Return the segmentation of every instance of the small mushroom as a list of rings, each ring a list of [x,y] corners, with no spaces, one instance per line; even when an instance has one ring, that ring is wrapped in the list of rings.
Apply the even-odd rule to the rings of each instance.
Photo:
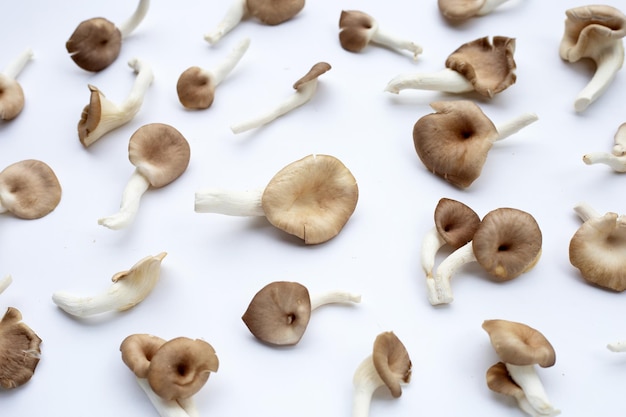
[[[242,317],[242,319],[252,334],[261,341],[273,345],[295,345],[300,341],[308,325],[312,311],[323,305],[334,303],[359,303],[361,299],[360,295],[342,291],[331,291],[313,296],[310,296],[308,289],[303,285],[296,282],[276,281],[265,286],[256,293]]]
[[[339,22],[339,38],[342,48],[351,52],[359,52],[365,48],[368,44],[373,43],[381,45],[397,50],[406,50],[412,53],[415,60],[423,50],[421,46],[411,41],[399,37],[384,30],[373,17],[361,11],[355,10],[342,10]]]
[[[295,93],[269,108],[263,112],[249,119],[233,124],[230,129],[236,134],[244,132],[264,125],[289,112],[303,105],[311,100],[317,89],[318,77],[332,68],[327,62],[317,62],[304,76],[294,83],[293,87],[296,91]]]
[[[107,99],[103,93],[95,86],[89,84],[90,96],[89,104],[84,107],[77,127],[79,140],[87,148],[104,135],[132,120],[141,108],[146,91],[154,79],[152,68],[146,63],[136,58],[129,61],[128,65],[134,70],[137,75],[131,91],[125,100],[119,104]]]
[[[52,301],[63,310],[71,315],[79,317],[86,317],[111,311],[125,311],[133,307],[145,299],[157,284],[160,276],[162,258],[166,257],[166,252],[162,252],[155,256],[148,256],[140,260],[128,270],[114,274],[112,278],[113,283],[106,292],[90,296],[79,296],[66,291],[58,291],[52,294]]]
[[[22,322],[22,316],[19,310],[13,307],[9,307],[0,321],[0,386],[5,389],[10,389],[18,387],[29,381],[32,377],[39,362],[41,353],[40,346],[42,341],[39,337],[32,329]]]
[[[352,417],[368,417],[372,397],[375,391],[382,387],[387,387],[393,398],[399,398],[402,393],[402,385],[410,383],[412,371],[412,364],[405,346],[393,332],[388,331],[378,335],[374,342],[372,354],[366,357],[357,368],[353,377],[353,398]]]
[[[489,335],[491,343],[507,370],[511,378],[523,391],[531,407],[540,415],[555,415],[560,412],[553,407],[548,398],[542,383],[536,371],[535,364],[544,368],[553,366],[557,358],[553,347],[543,334],[535,329],[525,324],[504,320],[484,320],[482,327]]]
[[[137,213],[142,195],[150,188],[161,188],[171,183],[184,173],[189,163],[190,157],[190,149],[189,144],[182,134],[172,126],[160,123],[152,123],[140,127],[131,137],[129,143],[129,160],[134,165],[135,169],[126,186],[123,193],[119,211],[115,214],[98,220],[99,224],[111,229],[121,229],[131,224]]]
[[[303,158],[288,165],[275,174],[265,188],[243,192],[234,192],[217,188],[210,188],[195,192],[195,211],[199,213],[217,213],[235,216],[265,216],[272,225],[303,240],[307,244],[316,244],[328,241],[340,232],[355,210],[358,199],[358,188],[356,180],[346,166],[338,159],[329,155],[314,154]]]
[[[32,59],[33,55],[32,49],[28,48],[4,68],[0,74],[0,119],[6,121],[11,120],[18,116],[23,109],[25,102],[25,98],[23,90],[20,84],[16,79],[28,62]]]
[[[98,17],[86,20],[79,24],[66,43],[66,48],[72,60],[82,69],[93,72],[97,72],[106,68],[116,60],[121,50],[122,41],[130,35],[142,21],[148,11],[150,0],[139,0],[139,4],[133,14],[121,25],[117,26],[112,22],[102,17]]]
[[[611,153],[603,152],[594,152],[583,155],[583,162],[588,165],[597,164],[605,164],[607,165],[616,172],[622,173],[626,172],[626,123],[622,123],[614,136],[614,144]]]
[[[37,219],[45,216],[54,210],[60,202],[62,190],[54,171],[44,162],[32,159],[28,159],[13,163],[0,172],[0,213],[9,212],[19,218],[24,219]]]
[[[505,138],[515,133],[538,119],[535,113],[525,113],[502,124],[495,126],[492,122],[474,102],[466,100],[444,102],[440,101],[429,104],[436,112],[422,117],[415,124],[413,130],[413,137],[415,149],[420,159],[429,171],[441,177],[455,186],[463,188],[469,187],[480,175],[488,154],[494,142]]]
[[[574,107],[577,112],[582,112],[605,92],[623,65],[624,57],[624,48],[622,39],[626,34],[626,17],[620,10],[608,5],[587,5],[566,10],[566,16],[564,34],[561,40],[559,51],[560,57],[567,62],[574,63],[582,59],[592,59],[596,65],[595,74],[575,99]]]
[[[496,36],[491,39],[487,36],[464,44],[448,56],[445,64],[446,68],[438,72],[432,73],[413,73],[401,74],[395,77],[387,84],[385,91],[396,94],[405,89],[431,90],[452,93],[463,93],[475,91],[481,95],[490,98],[514,84],[516,80],[515,70],[516,64],[514,59],[515,39],[502,36]]]
[[[483,16],[490,13],[499,6],[509,0],[438,0],[438,8],[442,15],[446,18],[453,21],[463,21],[478,16]]]
[[[205,34],[204,39],[211,44],[215,44],[225,35],[238,25],[241,21],[250,17],[255,18],[264,24],[269,25],[277,25],[289,20],[299,13],[305,7],[305,0],[232,0],[232,3],[223,18],[213,30]]]
[[[533,268],[540,258],[542,246],[542,233],[534,217],[525,211],[512,208],[498,208],[487,213],[482,220],[471,241],[457,249],[440,263],[433,280],[427,280],[429,300],[433,305],[451,303],[453,299],[450,281],[453,274],[463,265],[470,262],[478,262],[497,282],[503,282],[511,280]]]
[[[249,47],[250,42],[250,38],[246,38],[239,43],[223,61],[213,68],[209,70],[197,66],[193,66],[185,70],[179,77],[176,88],[178,97],[180,102],[185,108],[192,109],[205,109],[211,106],[214,100],[215,89],[235,67]]]

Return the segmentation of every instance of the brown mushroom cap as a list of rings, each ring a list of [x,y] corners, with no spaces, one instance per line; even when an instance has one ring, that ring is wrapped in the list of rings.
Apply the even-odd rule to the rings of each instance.
[[[274,176],[266,187],[262,196],[262,207],[269,222],[278,228],[303,239],[306,244],[317,244],[327,241],[338,234],[354,212],[358,199],[358,188],[356,180],[344,164],[335,157],[327,155],[310,155],[284,167]]]
[[[305,7],[305,0],[247,0],[246,3],[249,14],[264,23],[270,25],[277,25],[286,21],[292,18],[300,12]]]
[[[520,398],[525,395],[521,387],[514,382],[509,373],[504,362],[499,362],[489,367],[486,373],[486,382],[489,389],[493,391],[505,395]]]
[[[339,24],[340,31],[339,36],[340,43],[343,49],[352,52],[359,52],[368,45],[371,37],[370,31],[373,27],[375,22],[371,16],[361,11],[355,10],[342,10],[340,17]]]
[[[445,198],[439,200],[434,212],[434,220],[437,231],[447,244],[456,249],[471,241],[480,224],[480,219],[476,212],[466,205],[456,200]]]
[[[3,207],[16,216],[23,219],[35,219],[43,217],[55,209],[60,201],[62,190],[54,171],[42,161],[30,159],[14,163],[5,168],[0,174],[0,202]]]
[[[491,121],[474,102],[466,100],[445,102],[435,102],[430,105],[436,112],[422,117],[414,124],[413,135],[415,149],[419,157],[428,170],[441,177],[455,186],[464,188],[470,186],[474,180],[479,177],[491,147],[498,134],[497,129]]]
[[[129,159],[139,172],[147,178],[153,188],[163,187],[175,180],[184,173],[189,163],[190,157],[190,149],[189,144],[182,134],[172,126],[160,123],[152,123],[140,127],[131,137],[129,143]]]
[[[100,98],[102,93],[98,88],[92,85],[88,85],[90,92],[90,97],[89,104],[85,106],[81,114],[81,118],[78,123],[77,129],[80,142],[85,146],[89,146],[92,143],[87,143],[86,140],[90,133],[94,131],[98,126],[100,122],[102,114],[102,106]]]
[[[495,319],[497,320],[484,320],[482,327],[489,335],[492,345],[503,362],[510,364],[519,366],[532,365],[536,364],[542,367],[549,367],[555,365],[556,357],[554,349],[544,335],[535,329],[522,323]]]
[[[516,79],[515,69],[516,65],[514,58],[515,44],[515,39],[502,36],[496,36],[491,39],[487,36],[462,45],[447,58],[445,66],[463,75],[473,86],[476,92],[487,97],[492,97],[515,83]]]
[[[192,66],[183,72],[179,77],[176,88],[178,97],[180,102],[185,108],[194,109],[205,109],[211,106],[214,100],[215,94],[215,84],[209,73],[205,70],[197,66]]]
[[[478,229],[475,233],[472,241],[474,255],[480,265],[499,281],[505,281],[513,279],[534,266],[540,257],[542,245],[542,233],[534,217],[525,211],[512,208],[499,208],[488,213],[482,220]]]
[[[123,361],[133,372],[139,378],[147,378],[150,363],[154,355],[157,351],[166,341],[156,336],[148,334],[134,334],[125,338],[121,344],[120,349]]]
[[[72,34],[66,44],[66,48],[74,62],[80,67],[85,70],[95,72],[103,70],[116,60],[120,53],[122,41],[122,36],[120,31],[115,24],[104,18],[93,18],[81,22]]]
[[[379,375],[391,392],[392,396],[396,398],[400,397],[402,393],[401,383],[407,383],[410,381],[412,372],[412,364],[405,346],[393,332],[383,332],[376,337],[374,344],[372,358],[375,367]]]
[[[267,285],[257,292],[243,315],[242,319],[252,334],[261,341],[271,344],[280,345],[293,345],[299,342],[309,322],[311,313],[311,304],[308,289],[304,286],[295,282],[277,281]]]
[[[451,20],[458,21],[465,20],[477,15],[479,11],[483,6],[487,0],[438,0],[438,7],[443,16]]]
[[[25,102],[25,98],[23,90],[20,84],[15,80],[10,78],[5,75],[0,73],[0,119],[6,121],[14,119],[23,109]]]
[[[9,307],[0,322],[0,386],[5,389],[11,389],[22,385],[31,379],[39,362],[41,353],[40,346],[42,341],[35,332],[22,322],[22,316],[19,310]]]
[[[293,86],[294,89],[299,90],[301,86],[312,81],[316,79],[321,75],[331,69],[330,64],[323,62],[319,62],[314,64],[307,74],[306,74],[294,83]]]

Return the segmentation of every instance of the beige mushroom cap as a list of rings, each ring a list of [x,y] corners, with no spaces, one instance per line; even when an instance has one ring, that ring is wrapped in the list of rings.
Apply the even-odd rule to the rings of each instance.
[[[498,362],[489,368],[486,373],[486,382],[489,389],[493,391],[505,395],[520,398],[525,395],[522,389],[514,382],[509,373],[504,362]]]
[[[80,67],[85,70],[95,72],[103,70],[116,60],[120,53],[122,42],[122,34],[115,24],[104,18],[99,17],[86,20],[79,24],[66,43],[66,48],[74,62]]]
[[[340,45],[346,50],[352,52],[359,52],[368,45],[371,36],[370,31],[375,23],[374,19],[366,13],[356,10],[342,10],[340,15],[339,26],[340,30],[339,35]]]
[[[300,12],[305,7],[305,0],[246,0],[248,12],[252,16],[264,23],[270,25],[277,25],[286,21],[292,18]]]
[[[0,386],[5,389],[11,389],[23,385],[31,379],[39,362],[41,353],[40,346],[42,341],[35,332],[22,322],[22,316],[19,310],[15,308],[9,307],[0,322]]]
[[[477,15],[480,10],[485,4],[486,0],[438,0],[438,7],[443,16],[451,20],[458,21],[465,20]]]
[[[10,165],[0,172],[0,205],[16,216],[23,219],[35,219],[43,217],[55,209],[60,202],[62,190],[54,171],[42,161],[30,159],[17,162]]]
[[[134,334],[125,338],[121,344],[120,349],[123,361],[134,374],[139,378],[147,378],[150,363],[157,350],[166,342],[164,339],[148,334]]]
[[[489,335],[492,345],[503,362],[510,364],[519,366],[532,365],[536,364],[542,367],[549,367],[554,365],[556,360],[556,355],[553,347],[543,334],[535,329],[525,324],[511,321],[495,319],[497,320],[484,320],[482,327]]]
[[[25,102],[25,98],[23,90],[21,86],[17,81],[6,76],[0,73],[0,119],[6,121],[14,119],[23,109]]]
[[[176,88],[178,97],[180,102],[185,108],[194,109],[205,109],[210,107],[214,101],[215,93],[215,84],[209,73],[205,70],[197,66],[192,66],[183,72],[179,77]]]
[[[183,174],[189,164],[190,156],[190,145],[180,132],[170,125],[159,123],[152,123],[140,127],[131,137],[129,143],[129,160],[142,175],[146,177],[152,187],[159,188],[169,184]]]
[[[286,166],[273,177],[264,190],[261,202],[266,218],[276,227],[300,238],[307,244],[316,244],[326,242],[340,232],[355,210],[358,199],[358,188],[356,180],[346,166],[334,156],[317,154],[305,157]]]
[[[439,200],[434,212],[434,220],[437,231],[447,244],[456,249],[471,241],[480,224],[480,219],[476,212],[466,205],[456,200],[445,198]]]
[[[389,389],[394,398],[400,397],[402,393],[401,383],[409,383],[412,373],[412,364],[408,353],[405,346],[393,332],[383,332],[376,337],[374,344],[372,358],[376,370],[381,378]]]

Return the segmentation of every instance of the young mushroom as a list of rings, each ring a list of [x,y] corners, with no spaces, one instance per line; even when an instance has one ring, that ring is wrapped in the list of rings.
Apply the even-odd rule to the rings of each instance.
[[[499,6],[509,0],[438,0],[438,7],[441,14],[446,18],[452,21],[463,21],[478,16],[483,16],[490,13]]]
[[[542,246],[542,233],[534,217],[525,211],[512,208],[498,208],[487,213],[482,220],[471,241],[457,249],[440,263],[433,280],[427,280],[429,301],[432,305],[447,304],[453,301],[452,290],[450,284],[451,276],[463,265],[470,262],[477,262],[494,279],[498,282],[503,282],[511,280],[532,269],[540,258]]]
[[[553,347],[543,334],[531,327],[524,324],[505,320],[484,320],[482,327],[488,334],[492,345],[503,363],[511,378],[522,390],[531,407],[538,415],[547,416],[560,414],[559,410],[554,408],[550,402],[535,367],[536,364],[544,368],[553,366],[557,358]]]
[[[615,171],[621,173],[626,172],[626,123],[622,123],[614,136],[614,144],[611,153],[603,152],[594,152],[583,155],[583,162],[588,165],[597,164],[605,164]]]
[[[256,293],[242,317],[245,324],[253,335],[260,340],[271,345],[295,345],[300,341],[308,325],[312,311],[323,305],[334,303],[358,303],[362,300],[360,295],[342,291],[331,291],[312,296],[305,286],[296,282],[276,281],[265,286]]]
[[[29,381],[32,377],[39,362],[41,353],[40,346],[42,341],[39,337],[32,329],[22,322],[22,316],[19,310],[10,306],[0,321],[0,387],[6,389],[10,389],[18,387]]]
[[[274,175],[265,188],[243,192],[234,192],[217,188],[209,188],[195,192],[195,211],[199,213],[217,213],[235,216],[264,216],[274,226],[303,240],[305,244],[316,244],[328,241],[340,232],[355,210],[358,199],[358,186],[355,178],[345,165],[335,157],[328,155],[313,154],[305,157],[286,166]]]
[[[97,72],[106,68],[116,60],[121,50],[122,41],[134,31],[144,18],[149,8],[150,0],[139,0],[139,4],[132,15],[125,22],[118,26],[105,18],[99,17],[86,20],[79,24],[66,43],[66,48],[72,60],[82,69],[93,72]]]
[[[29,48],[24,51],[3,69],[0,73],[0,119],[7,121],[11,120],[18,116],[23,109],[25,102],[25,97],[22,87],[16,79],[27,63],[33,58],[33,50]]]
[[[205,34],[204,38],[208,43],[213,44],[217,43],[221,38],[237,26],[241,21],[250,17],[255,18],[267,25],[277,25],[289,20],[299,13],[305,7],[305,0],[231,0],[232,3],[223,18],[213,30]]]
[[[384,30],[373,17],[361,11],[355,10],[342,10],[339,22],[339,38],[342,48],[351,52],[359,52],[371,43],[382,45],[400,51],[405,50],[411,52],[415,61],[422,51],[422,47],[411,41],[397,37],[397,36]]]
[[[171,183],[184,173],[189,163],[190,157],[190,149],[189,144],[182,134],[172,126],[160,123],[152,123],[140,127],[131,137],[129,143],[129,160],[134,165],[135,169],[126,186],[123,193],[119,211],[115,214],[98,220],[99,224],[111,229],[121,229],[131,224],[137,213],[142,195],[150,188],[161,188]]]
[[[624,48],[622,39],[626,34],[626,17],[620,10],[608,5],[587,5],[566,10],[566,16],[564,34],[561,40],[559,51],[560,56],[563,60],[573,63],[583,59],[589,59],[595,62],[596,67],[595,72],[591,79],[575,99],[574,107],[577,112],[582,112],[605,92],[623,65],[624,57]]]
[[[295,93],[264,111],[249,119],[233,124],[230,129],[236,134],[244,132],[264,125],[293,110],[303,105],[311,100],[317,90],[318,77],[332,68],[327,62],[317,62],[304,76],[294,83],[293,87],[296,91]]]
[[[515,47],[515,39],[502,36],[496,36],[491,39],[487,37],[480,38],[462,45],[449,56],[445,63],[446,68],[438,72],[432,73],[414,73],[400,74],[392,79],[386,86],[385,91],[396,94],[405,89],[412,89],[431,90],[452,93],[463,93],[474,91],[483,96],[490,98],[514,84],[516,80],[514,55]]]
[[[390,392],[393,398],[399,398],[402,393],[402,385],[410,383],[412,371],[412,364],[405,346],[393,332],[388,331],[378,335],[374,342],[372,354],[366,357],[357,368],[353,377],[353,396],[352,417],[368,417],[372,397],[375,391],[385,386]]]
[[[162,252],[155,256],[148,256],[140,260],[128,270],[119,272],[113,275],[111,279],[113,283],[105,292],[90,296],[79,296],[66,291],[58,291],[52,294],[52,301],[63,310],[71,315],[79,317],[86,317],[111,311],[125,311],[133,307],[145,299],[151,292],[160,279],[161,263],[167,252]]]
[[[197,66],[193,66],[185,70],[178,79],[176,88],[178,97],[180,102],[185,108],[192,109],[205,109],[211,106],[214,100],[215,89],[235,67],[249,47],[250,41],[249,37],[241,41],[221,63],[209,70]]]
[[[107,133],[127,123],[134,118],[142,106],[144,97],[154,78],[152,68],[146,63],[136,58],[129,61],[128,65],[134,70],[137,75],[131,91],[125,100],[118,105],[107,98],[96,86],[88,85],[90,92],[90,100],[83,110],[77,127],[79,140],[87,148]]]
[[[415,124],[413,130],[413,137],[415,149],[420,159],[429,171],[441,177],[450,183],[461,188],[469,187],[480,175],[488,154],[494,142],[505,138],[515,133],[538,119],[535,113],[525,113],[506,122],[495,126],[492,122],[474,102],[466,100],[444,102],[440,101],[429,104],[437,112],[421,117]]]

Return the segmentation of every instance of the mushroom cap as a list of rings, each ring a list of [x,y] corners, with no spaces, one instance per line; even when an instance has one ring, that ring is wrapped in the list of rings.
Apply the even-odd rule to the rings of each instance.
[[[77,128],[80,142],[85,146],[91,145],[86,140],[90,133],[94,131],[99,125],[102,115],[102,110],[101,95],[103,95],[99,89],[92,85],[88,85],[90,92],[90,99],[88,104],[84,108],[81,114],[81,118],[78,123]]]
[[[179,77],[176,88],[179,100],[185,108],[194,109],[205,109],[211,106],[214,100],[215,84],[212,78],[208,72],[200,67],[196,66],[192,66],[184,71]]]
[[[525,395],[521,387],[514,382],[509,373],[504,362],[498,362],[489,368],[486,373],[486,382],[489,389],[498,393],[517,398]]]
[[[445,66],[463,75],[473,86],[476,92],[487,97],[492,97],[515,83],[516,79],[515,69],[516,65],[514,58],[515,44],[515,39],[502,36],[496,36],[491,39],[487,37],[480,38],[462,45],[447,58]]]
[[[103,70],[116,60],[120,53],[122,41],[122,36],[120,31],[115,24],[104,18],[99,17],[86,20],[79,24],[66,43],[66,48],[74,62],[81,68],[85,70],[95,72]]]
[[[583,223],[570,240],[569,251],[569,258],[572,265],[579,269],[585,280],[598,286],[620,292],[626,290],[626,222],[615,213],[609,212],[602,216],[593,217]]]
[[[477,15],[479,11],[487,1],[485,0],[438,0],[438,7],[442,15],[448,19],[456,21],[465,20]]]
[[[23,108],[25,103],[25,98],[23,90],[20,84],[15,80],[1,73],[0,74],[0,119],[8,121],[13,119],[19,115]]]
[[[159,123],[152,123],[140,127],[131,137],[129,143],[129,159],[139,172],[146,177],[152,187],[159,188],[169,184],[183,174],[189,164],[190,156],[190,146],[184,136],[176,129],[170,125]]]
[[[331,69],[330,63],[322,62],[318,62],[312,66],[310,70],[302,77],[293,84],[294,89],[298,90],[304,85],[316,79],[321,75]]]
[[[620,10],[608,5],[587,5],[566,10],[566,16],[564,33],[559,48],[561,58],[570,62],[575,62],[583,58],[593,56],[600,52],[609,43],[617,41],[626,36],[626,17]]]
[[[16,216],[23,219],[35,219],[43,217],[55,209],[60,202],[62,190],[54,171],[45,163],[38,160],[30,159],[17,162],[10,165],[0,172],[0,202],[3,207]]]
[[[292,18],[300,12],[305,7],[305,0],[246,0],[247,7],[249,14],[264,23],[270,25],[277,25],[286,21]]]
[[[297,282],[277,281],[269,284],[256,293],[242,317],[242,319],[252,334],[261,341],[276,345],[293,345],[299,342],[307,327],[311,313],[311,303],[308,289]]]
[[[410,381],[412,372],[412,363],[405,346],[393,332],[383,332],[376,337],[374,344],[372,358],[375,368],[381,378],[389,389],[394,398],[400,397],[402,393],[401,383],[407,383]]]
[[[316,244],[325,242],[338,234],[354,212],[358,199],[358,188],[356,180],[346,166],[334,156],[316,154],[307,156],[284,167],[273,177],[264,190],[261,201],[264,212],[269,222],[279,229],[303,239],[306,244]]]
[[[476,212],[466,205],[456,200],[445,198],[441,198],[436,207],[434,213],[434,220],[437,231],[447,244],[454,249],[456,249],[471,241],[480,224],[480,219]]]
[[[536,364],[542,367],[549,367],[554,365],[556,360],[556,355],[553,347],[543,334],[535,329],[525,324],[521,323],[498,319],[493,320],[485,320],[482,325],[483,328],[489,335],[491,343],[502,361],[506,363],[519,366],[532,365]]]
[[[343,49],[352,52],[358,52],[367,46],[371,38],[371,31],[376,23],[373,17],[361,11],[355,10],[342,10],[340,17],[339,24],[340,31],[339,36],[340,43]]]
[[[217,372],[219,365],[219,361],[214,349],[210,344],[202,340],[183,337],[178,337],[163,343],[154,354],[150,363],[147,377],[149,385],[156,394],[166,400],[173,400],[189,398],[199,391],[207,381],[211,372]]]
[[[422,117],[414,124],[413,135],[415,149],[422,162],[430,171],[456,186],[463,188],[470,186],[480,175],[488,153],[498,134],[496,127],[474,102],[466,100],[444,102],[436,102],[429,104],[436,112]]]
[[[499,281],[507,281],[515,278],[533,267],[540,257],[542,245],[542,233],[534,217],[525,211],[512,208],[498,208],[485,215],[473,237],[472,243],[474,255],[480,265]]]
[[[22,385],[31,379],[40,360],[40,345],[42,341],[35,332],[22,322],[22,316],[19,310],[10,306],[0,322],[0,386],[5,389],[11,389]]]
[[[147,378],[151,360],[157,351],[166,341],[159,337],[148,334],[132,334],[124,339],[120,346],[121,353],[123,362],[129,367],[138,378]]]

